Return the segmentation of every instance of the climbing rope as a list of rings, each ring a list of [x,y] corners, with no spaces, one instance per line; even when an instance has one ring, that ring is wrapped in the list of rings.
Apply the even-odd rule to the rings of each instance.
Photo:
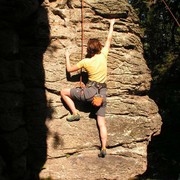
[[[162,1],[165,5],[168,10],[176,22],[179,27],[180,25],[178,21],[174,15],[165,1],[166,0],[162,0]]]
[[[84,0],[82,0],[81,3],[81,61],[83,59],[84,49]],[[80,88],[82,84],[82,69],[81,67],[80,74]]]
[[[84,0],[82,0],[81,3],[81,59],[83,59],[83,58],[84,50],[83,52],[84,47],[83,49],[84,43]]]

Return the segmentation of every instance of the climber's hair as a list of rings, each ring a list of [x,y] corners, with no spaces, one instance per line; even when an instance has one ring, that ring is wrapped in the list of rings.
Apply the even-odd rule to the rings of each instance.
[[[91,58],[92,57],[96,54],[100,54],[101,53],[102,45],[98,39],[96,38],[93,38],[89,39],[89,40],[87,44],[87,57]]]

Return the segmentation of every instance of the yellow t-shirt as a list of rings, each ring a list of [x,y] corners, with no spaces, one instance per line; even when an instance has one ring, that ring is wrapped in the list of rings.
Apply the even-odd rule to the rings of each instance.
[[[109,49],[104,47],[104,49],[103,47],[100,54],[97,54],[95,55],[91,58],[86,58],[77,63],[78,68],[83,68],[87,71],[89,80],[91,81],[95,81],[101,83],[102,83],[106,82],[107,78],[107,58],[109,50]]]

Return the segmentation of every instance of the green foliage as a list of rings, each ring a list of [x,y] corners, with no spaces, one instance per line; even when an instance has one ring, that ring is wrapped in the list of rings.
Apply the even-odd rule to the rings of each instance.
[[[174,63],[179,59],[180,45],[179,47],[180,41],[180,28],[162,1],[142,0],[144,1],[138,0],[131,0],[131,4],[133,5],[137,12],[139,16],[141,25],[144,30],[145,34],[143,39],[145,55],[145,58],[152,72],[152,76],[154,80],[153,83],[159,83],[166,78],[167,80],[172,77],[168,77],[168,71],[172,68]],[[166,0],[166,2],[170,8],[176,18],[179,19],[180,15],[178,10],[180,9],[180,4],[178,0]],[[176,67],[176,69],[180,72],[180,67]]]

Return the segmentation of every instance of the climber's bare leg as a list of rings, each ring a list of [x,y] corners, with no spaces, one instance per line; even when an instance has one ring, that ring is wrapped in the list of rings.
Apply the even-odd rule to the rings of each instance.
[[[73,101],[71,98],[70,93],[70,89],[64,89],[62,90],[61,90],[60,94],[62,98],[70,109],[73,114],[76,114],[77,112],[77,110]]]
[[[105,117],[101,116],[97,116],[97,121],[100,133],[101,143],[101,147],[102,149],[106,149],[107,139],[107,129],[106,124]]]

